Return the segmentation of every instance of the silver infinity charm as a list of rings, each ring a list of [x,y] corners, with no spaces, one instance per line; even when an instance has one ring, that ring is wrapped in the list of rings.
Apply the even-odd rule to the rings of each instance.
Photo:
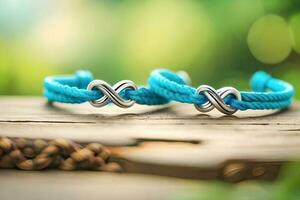
[[[132,106],[135,102],[132,100],[124,100],[119,94],[122,90],[127,89],[137,90],[137,87],[133,82],[129,80],[125,80],[118,82],[114,85],[112,86],[110,85],[106,82],[102,80],[92,80],[87,87],[88,90],[98,89],[99,90],[103,93],[103,97],[99,99],[92,101],[90,101],[90,104],[96,107],[102,107],[106,105],[111,101],[112,102],[116,105],[123,108],[127,108]]]
[[[203,93],[207,98],[209,100],[205,103],[200,105],[195,104],[195,108],[200,111],[203,112],[208,112],[215,108],[219,110],[221,112],[225,114],[230,115],[236,112],[238,110],[236,109],[231,107],[224,102],[224,98],[229,95],[233,95],[237,100],[241,100],[241,96],[240,92],[236,89],[232,87],[224,87],[217,90],[216,91],[213,87],[206,85],[202,85],[197,88],[197,94]]]

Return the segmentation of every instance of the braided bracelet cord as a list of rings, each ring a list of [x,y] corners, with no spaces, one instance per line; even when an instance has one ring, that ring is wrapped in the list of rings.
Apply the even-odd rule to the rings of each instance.
[[[93,79],[92,74],[88,71],[76,71],[75,75],[67,76],[60,76],[46,77],[44,81],[44,94],[48,99],[48,101],[52,102],[73,103],[71,104],[83,103],[89,101],[94,101],[103,97],[103,93],[98,90],[86,90],[87,86]],[[169,100],[158,95],[152,91],[145,87],[140,87],[136,90],[124,89],[119,95],[126,100],[134,100],[137,104],[156,105],[165,104],[169,102]]]
[[[235,109],[242,110],[252,109],[256,110],[265,109],[280,109],[287,108],[292,102],[292,98],[294,95],[294,91],[293,87],[289,83],[273,78],[268,74],[262,71],[257,71],[252,77],[250,82],[253,92],[241,92],[241,100],[237,100],[233,95],[229,95],[224,98],[224,102],[231,107]],[[148,81],[151,90],[163,97],[167,99],[176,101],[184,103],[188,103],[198,105],[202,105],[209,101],[206,96],[202,93],[198,94],[195,88],[187,85],[181,81],[178,75],[168,70],[160,69],[162,70],[156,70],[152,72]]]
[[[124,89],[120,94],[121,98],[133,100],[139,104],[154,105],[164,104],[172,100],[184,103],[191,103],[197,105],[205,104],[208,100],[206,96],[202,93],[198,94],[195,88],[188,86],[182,76],[167,70],[156,70],[151,73],[149,80],[150,88],[141,87],[136,90]],[[289,84],[283,81],[273,78],[265,72],[259,71],[254,74],[251,80],[251,86],[254,92],[241,92],[241,100],[237,100],[233,95],[228,95],[224,98],[224,102],[232,108],[241,110],[254,109],[280,109],[288,107],[291,104],[294,91],[293,87]],[[89,83],[93,80],[92,74],[87,71],[78,71],[74,76],[65,76],[47,77],[44,83],[45,89],[44,93],[50,102],[54,101],[68,103],[82,103],[88,101],[93,101],[103,97],[103,93],[98,90],[89,90],[85,89]]]

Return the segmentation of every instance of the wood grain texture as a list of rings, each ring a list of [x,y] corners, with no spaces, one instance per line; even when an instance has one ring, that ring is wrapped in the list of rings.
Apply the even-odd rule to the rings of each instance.
[[[114,159],[122,165],[127,172],[156,174],[189,178],[214,179],[223,179],[231,181],[237,181],[245,179],[263,179],[270,180],[275,178],[282,162],[300,159],[300,104],[295,102],[289,110],[279,111],[254,111],[238,112],[233,116],[224,116],[216,111],[208,115],[199,113],[192,105],[176,104],[165,106],[144,106],[136,105],[128,109],[123,109],[112,106],[101,108],[94,108],[88,104],[74,105],[57,104],[49,105],[43,98],[35,97],[0,97],[0,136],[53,139],[61,137],[80,142],[99,142],[108,146],[114,155]]]

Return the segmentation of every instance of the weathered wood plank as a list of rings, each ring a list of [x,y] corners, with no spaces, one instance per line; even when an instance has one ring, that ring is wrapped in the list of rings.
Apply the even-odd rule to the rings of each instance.
[[[208,115],[199,114],[192,105],[174,104],[169,107],[163,106],[156,107],[142,106],[137,105],[129,109],[121,109],[113,106],[97,109],[88,104],[76,105],[66,105],[60,104],[50,105],[46,103],[44,99],[35,97],[0,97],[0,136],[53,139],[62,137],[80,142],[99,142],[109,146],[116,160],[122,164],[126,171],[157,174],[193,178],[228,178],[226,170],[232,166],[235,170],[240,167],[237,171],[245,178],[259,178],[270,179],[276,175],[281,162],[300,159],[300,104],[296,103],[288,110],[277,113],[273,111],[257,111],[237,112],[235,116],[222,116],[217,112],[213,112]],[[265,172],[259,176],[252,175],[254,170],[263,166]],[[246,169],[243,163],[252,168]]]

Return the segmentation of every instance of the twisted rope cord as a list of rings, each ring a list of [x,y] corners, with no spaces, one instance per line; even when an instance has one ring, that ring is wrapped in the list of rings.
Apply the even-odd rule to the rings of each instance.
[[[110,154],[107,148],[97,143],[92,143],[83,145],[64,139],[57,139],[49,141],[38,139],[33,140],[22,138],[12,138],[0,137],[0,168],[18,168],[24,170],[40,170],[48,168],[56,168],[64,170],[73,170],[80,169],[95,170],[121,172],[121,168],[117,163],[109,162]]]
[[[79,71],[73,76],[65,76],[47,77],[44,82],[44,94],[50,102],[54,102],[73,103],[73,104],[77,103],[81,103],[89,101],[93,101],[101,98],[103,95],[101,91],[95,90],[92,91],[86,90],[87,85],[94,79],[91,73],[87,71]],[[127,100],[129,99],[134,100],[137,104],[156,105],[165,104],[169,102],[169,100],[162,97],[145,87],[140,87],[136,90],[127,89],[121,92],[120,95],[123,98]]]
[[[232,95],[228,95],[225,99],[225,103],[236,109],[242,110],[253,109],[255,110],[260,109],[282,109],[288,107],[292,102],[292,98],[294,95],[294,89],[289,83],[273,78],[268,74],[261,71],[257,71],[252,77],[250,82],[253,92],[241,92],[242,100],[235,99]],[[151,73],[148,81],[151,90],[160,95],[168,99],[184,103],[196,104],[201,105],[208,101],[205,95],[196,93],[196,89],[183,83],[180,81],[178,81],[178,75],[170,71],[166,70],[156,70]]]
[[[151,74],[148,81],[150,88],[141,87],[136,90],[132,90],[128,89],[124,90],[120,93],[121,97],[127,100],[129,99],[134,101],[139,104],[154,105],[165,104],[172,100],[184,103],[196,104],[201,105],[208,101],[207,97],[202,94],[197,94],[196,89],[186,84],[186,82],[182,77],[175,73],[168,70],[154,70]],[[253,92],[241,91],[242,100],[237,100],[231,95],[229,95],[224,99],[225,103],[236,109],[242,110],[253,109],[278,109],[287,108],[292,102],[292,98],[294,95],[294,89],[289,83],[273,78],[265,72],[259,71],[254,74],[250,81]],[[87,71],[79,71],[73,76],[67,76],[47,77],[44,82],[44,94],[50,102],[54,101],[68,103],[80,103],[97,100],[104,95],[98,90],[86,90],[87,85],[93,80],[92,74]]]

